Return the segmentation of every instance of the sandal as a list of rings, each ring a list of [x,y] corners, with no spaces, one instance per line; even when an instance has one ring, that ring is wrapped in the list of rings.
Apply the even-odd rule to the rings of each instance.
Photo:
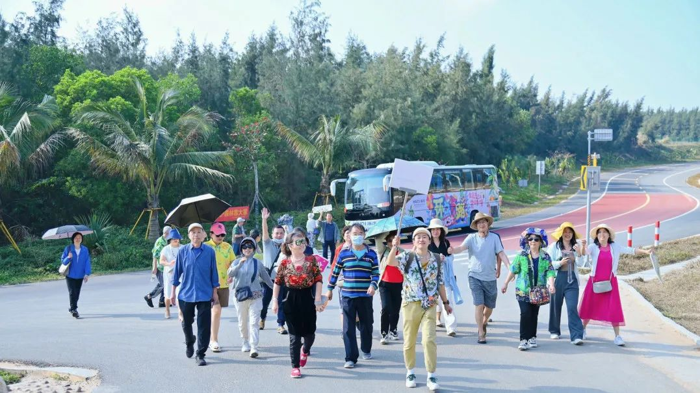
[[[221,350],[220,346],[219,346],[218,342],[213,341],[211,342],[210,343],[209,348],[214,352],[220,352]]]
[[[486,338],[485,336],[481,336],[479,337],[477,342],[480,344],[485,344],[487,343]]]

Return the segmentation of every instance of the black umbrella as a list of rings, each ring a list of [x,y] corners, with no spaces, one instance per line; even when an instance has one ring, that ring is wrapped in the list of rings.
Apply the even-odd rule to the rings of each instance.
[[[50,240],[70,238],[74,233],[78,232],[84,235],[92,234],[93,230],[88,227],[84,225],[67,225],[51,229],[50,229],[43,234],[42,239],[45,240]]]
[[[215,222],[217,218],[227,210],[231,205],[210,194],[205,194],[199,196],[182,199],[179,205],[172,211],[168,215],[165,220],[165,224],[167,224],[182,228],[194,223]]]

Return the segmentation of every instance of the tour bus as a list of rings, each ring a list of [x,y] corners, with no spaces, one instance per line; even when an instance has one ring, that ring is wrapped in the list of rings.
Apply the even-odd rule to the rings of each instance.
[[[405,211],[407,216],[412,216],[428,224],[432,218],[440,218],[450,230],[468,228],[477,211],[486,213],[497,219],[500,215],[499,191],[496,166],[490,165],[466,165],[444,166],[432,161],[416,161],[416,163],[434,167],[428,195],[409,195]],[[331,184],[331,194],[335,196],[337,183],[345,183],[345,192],[344,207],[346,224],[360,223],[368,229],[379,220],[397,214],[403,204],[404,192],[387,187],[394,163],[383,163],[374,168],[358,170],[350,172],[347,179],[336,179]]]

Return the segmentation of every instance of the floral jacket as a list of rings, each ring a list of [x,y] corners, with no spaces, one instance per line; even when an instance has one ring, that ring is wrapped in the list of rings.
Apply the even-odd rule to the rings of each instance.
[[[531,287],[531,281],[534,281],[535,276],[530,277],[532,273],[531,264],[531,258],[529,252],[523,250],[514,260],[511,265],[510,271],[517,275],[516,282],[516,296],[517,300],[522,301],[529,302],[529,294]],[[548,278],[556,278],[556,271],[553,266],[550,255],[542,249],[540,254],[536,278],[536,286],[546,286]]]

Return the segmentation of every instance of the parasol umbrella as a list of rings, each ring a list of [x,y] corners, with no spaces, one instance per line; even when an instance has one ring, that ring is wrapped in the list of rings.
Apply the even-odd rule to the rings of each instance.
[[[399,212],[393,216],[385,218],[378,221],[370,228],[366,235],[367,239],[376,237],[397,230],[398,225],[401,225],[401,232],[410,232],[419,227],[428,226],[420,220],[410,216],[404,216],[402,221],[401,218],[401,212]]]
[[[85,225],[66,225],[47,230],[42,237],[43,240],[49,240],[64,239],[72,237],[77,231],[83,235],[93,234],[93,230]]]
[[[179,205],[172,211],[168,215],[165,220],[165,224],[173,225],[180,228],[185,227],[193,223],[198,223],[213,222],[230,207],[230,205],[211,194],[206,194],[198,196],[182,199]]]

